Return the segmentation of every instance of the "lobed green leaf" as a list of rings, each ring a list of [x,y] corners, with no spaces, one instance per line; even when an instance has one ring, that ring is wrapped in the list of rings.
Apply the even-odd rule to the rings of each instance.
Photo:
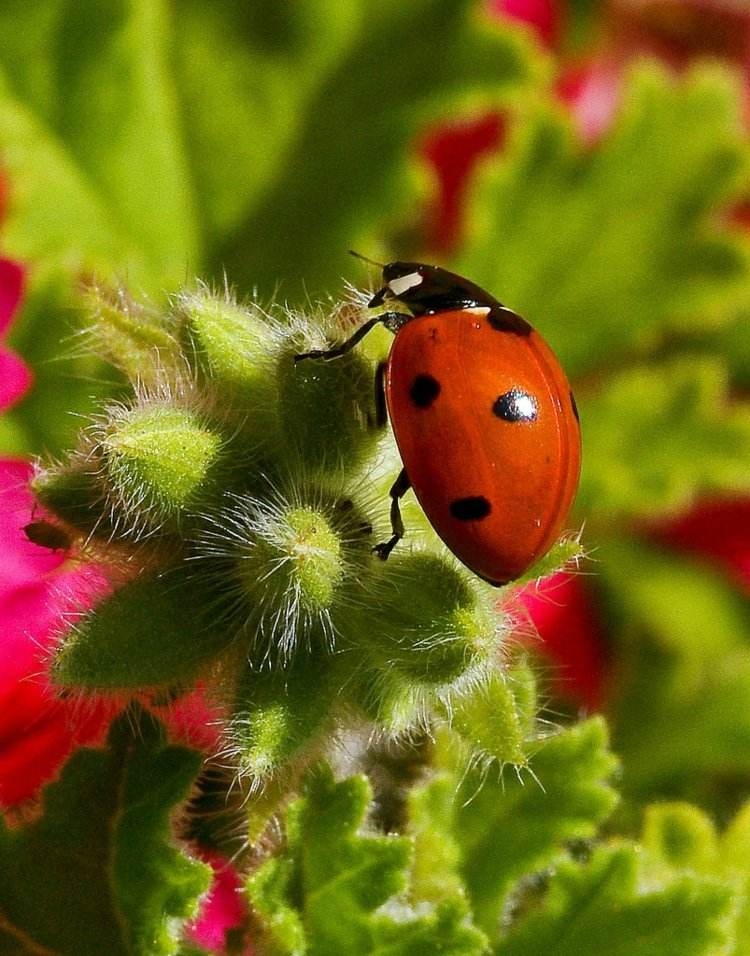
[[[608,781],[617,763],[608,750],[606,726],[601,719],[592,719],[569,729],[546,741],[531,761],[536,780],[475,770],[466,774],[456,794],[453,831],[461,856],[461,868],[477,923],[490,933],[494,930],[509,892],[520,878],[544,867],[559,857],[566,840],[591,838],[616,804],[616,795]]]
[[[638,849],[634,846],[597,848],[588,864],[561,862],[551,877],[545,900],[541,907],[520,921],[495,947],[496,956],[535,956],[546,951],[559,956],[597,956],[604,952],[617,956],[641,956],[647,952],[664,956],[714,956],[727,941],[725,923],[731,899],[730,890],[720,883],[685,875],[673,878],[660,887],[641,887],[638,882]]]
[[[405,838],[359,834],[372,794],[364,777],[353,777],[336,784],[329,770],[322,768],[308,780],[305,795],[287,811],[287,845],[284,851],[264,864],[248,881],[250,901],[263,920],[271,945],[278,953],[323,956],[334,953],[369,954],[376,952],[478,954],[484,951],[484,936],[466,922],[466,907],[459,898],[446,898],[433,910],[417,915],[404,904],[390,912],[377,910],[407,887],[407,870],[411,857],[411,842]]]
[[[500,160],[488,164],[473,197],[468,237],[454,266],[524,315],[553,345],[569,375],[575,377],[653,348],[670,330],[691,328],[696,321],[724,324],[747,298],[750,287],[750,248],[745,237],[717,223],[716,212],[740,197],[749,156],[738,111],[739,101],[732,79],[717,66],[699,66],[680,82],[650,61],[631,76],[620,117],[593,150],[575,141],[571,123],[544,105],[522,118]]]
[[[27,825],[12,829],[0,821],[0,953],[62,954],[69,956],[171,956],[177,952],[179,930],[196,912],[198,901],[210,883],[211,869],[183,854],[170,834],[170,816],[187,791],[200,766],[200,755],[184,748],[165,745],[163,731],[154,719],[134,709],[114,721],[106,749],[81,749],[70,759],[59,780],[45,789],[43,815]]]

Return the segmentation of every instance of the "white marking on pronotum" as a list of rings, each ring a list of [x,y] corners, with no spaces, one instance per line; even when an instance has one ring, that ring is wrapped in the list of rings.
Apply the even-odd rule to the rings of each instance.
[[[390,280],[387,284],[394,296],[398,297],[409,290],[421,284],[423,280],[423,276],[419,272],[415,272]]]

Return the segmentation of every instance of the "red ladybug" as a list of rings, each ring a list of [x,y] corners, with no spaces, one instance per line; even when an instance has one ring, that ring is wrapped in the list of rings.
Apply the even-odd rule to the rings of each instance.
[[[333,359],[347,352],[379,322],[396,334],[388,359],[378,369],[378,395],[385,395],[380,414],[384,421],[386,405],[404,467],[390,491],[392,538],[374,549],[385,560],[404,532],[398,501],[411,486],[432,527],[458,559],[478,575],[498,587],[518,577],[549,549],[561,532],[576,493],[580,468],[580,434],[576,404],[564,373],[548,345],[526,321],[469,280],[434,265],[397,261],[383,266],[383,287],[370,299],[369,308],[386,309],[369,319],[345,343],[331,350],[308,352],[295,358]]]

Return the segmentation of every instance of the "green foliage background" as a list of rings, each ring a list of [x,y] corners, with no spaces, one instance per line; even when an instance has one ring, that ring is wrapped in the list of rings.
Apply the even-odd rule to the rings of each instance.
[[[750,378],[750,241],[727,213],[749,195],[750,157],[737,78],[718,64],[698,63],[679,80],[651,61],[632,68],[614,125],[594,147],[583,145],[553,95],[554,64],[522,31],[487,19],[470,0],[301,0],[292,4],[141,0],[0,2],[0,162],[10,184],[10,205],[0,232],[1,252],[29,265],[29,291],[10,343],[35,369],[36,385],[28,398],[0,421],[2,453],[58,453],[71,446],[81,415],[124,385],[80,346],[82,280],[119,281],[158,304],[197,275],[269,302],[274,296],[295,305],[340,294],[345,278],[364,286],[363,266],[344,255],[352,245],[378,258],[434,258],[420,226],[434,187],[413,144],[430,124],[494,108],[507,116],[508,140],[472,178],[463,239],[445,265],[471,277],[527,317],[553,345],[575,386],[584,434],[584,469],[573,527],[585,524],[589,592],[603,622],[611,666],[606,714],[620,766],[617,801],[610,781],[614,764],[599,720],[569,729],[540,750],[530,764],[546,789],[465,771],[447,739],[436,744],[432,779],[411,792],[406,837],[360,835],[371,791],[361,777],[337,784],[321,769],[289,810],[287,845],[252,876],[248,893],[264,925],[268,952],[600,953],[692,954],[749,952],[746,800],[750,789],[750,615],[745,598],[715,569],[659,548],[643,533],[644,521],[679,512],[708,494],[744,495],[750,491],[750,406],[742,393]],[[202,888],[198,870],[187,871],[175,915],[185,916]],[[377,909],[395,894],[432,907],[404,914]],[[34,867],[33,832],[25,849],[0,842],[0,853]],[[48,794],[58,814],[74,787]],[[169,939],[156,950],[123,943],[123,952],[171,952]],[[164,859],[174,880],[185,863]],[[98,772],[71,765],[69,775]],[[590,849],[601,825],[606,838]],[[566,703],[549,701],[556,716]]]

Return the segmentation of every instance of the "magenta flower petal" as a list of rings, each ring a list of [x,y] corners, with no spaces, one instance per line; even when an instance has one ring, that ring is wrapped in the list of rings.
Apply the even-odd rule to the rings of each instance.
[[[17,587],[0,601],[0,805],[8,806],[31,797],[55,774],[66,757],[74,747],[101,737],[114,711],[111,703],[58,699],[49,685],[46,673],[48,655],[61,626],[71,609],[89,605],[107,587],[99,570],[85,566],[50,571],[36,580]]]
[[[25,273],[23,267],[10,260],[0,258],[0,336],[5,333],[22,298],[25,281]]]
[[[0,413],[22,398],[32,383],[32,375],[30,369],[17,355],[0,345]]]
[[[712,563],[726,572],[746,594],[750,594],[750,498],[712,499],[699,503],[687,513],[661,523],[647,530],[649,536],[664,545],[696,556]]]
[[[200,913],[189,929],[188,935],[196,944],[214,952],[224,951],[226,931],[242,924],[246,914],[243,898],[241,894],[242,884],[236,871],[229,862],[215,852],[201,850],[200,857],[214,869],[214,880],[209,892],[203,901]]]
[[[504,121],[498,114],[488,114],[475,119],[439,127],[426,136],[421,146],[421,153],[436,177],[438,189],[435,202],[429,212],[430,220],[427,225],[428,241],[435,249],[445,252],[453,248],[460,237],[465,210],[466,187],[477,164],[483,156],[499,149],[502,142],[504,131]]]
[[[32,520],[33,500],[28,484],[33,470],[29,463],[22,460],[0,459],[0,610],[5,599],[20,587],[35,583],[42,577],[59,566],[66,557],[62,552],[52,552],[33,544],[27,540],[23,531],[24,526]]]
[[[620,105],[623,82],[623,65],[603,59],[572,69],[563,75],[558,84],[558,93],[561,99],[567,106],[584,141],[590,144],[596,143],[610,128]]]
[[[529,26],[546,46],[553,47],[559,38],[561,23],[561,4],[555,0],[490,0],[489,8],[492,13]]]
[[[217,752],[220,748],[225,727],[224,723],[226,716],[218,706],[209,700],[203,685],[199,684],[194,690],[175,701],[162,707],[151,704],[150,708],[159,719],[166,723],[172,740],[206,752]]]
[[[576,699],[591,709],[599,709],[604,701],[607,670],[606,647],[602,627],[591,598],[578,576],[560,572],[536,585],[529,585],[519,592],[518,597],[529,616],[542,642],[533,643],[555,666],[556,691],[562,696]]]

